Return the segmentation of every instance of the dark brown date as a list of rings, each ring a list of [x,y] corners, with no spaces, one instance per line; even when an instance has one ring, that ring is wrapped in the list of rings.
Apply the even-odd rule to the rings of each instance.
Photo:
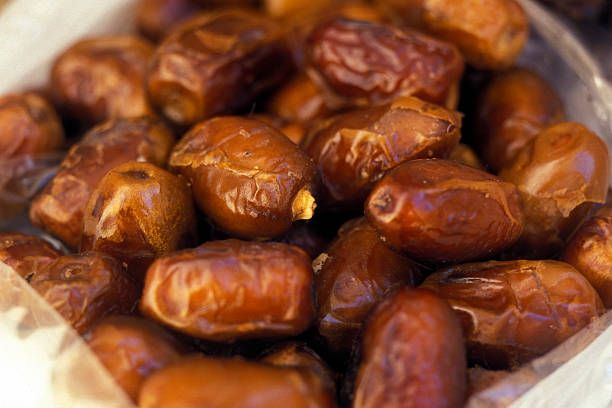
[[[306,125],[311,125],[313,121],[317,120],[329,115],[334,109],[333,101],[329,100],[317,84],[310,79],[307,75],[302,73],[287,83],[278,91],[270,102],[269,111],[273,114],[289,122],[294,122]]]
[[[472,148],[465,144],[459,143],[451,152],[448,159],[473,168],[481,170],[485,170],[485,168],[482,164],[480,160]]]
[[[10,159],[22,155],[33,155],[55,151],[62,147],[64,140],[64,132],[60,120],[51,105],[41,97],[34,93],[28,93],[0,96],[0,160]]]
[[[608,188],[609,160],[606,144],[586,127],[576,123],[566,122],[548,128],[540,133],[520,151],[511,164],[500,172],[501,178],[516,185],[521,195],[525,217],[525,229],[521,237],[511,252],[517,257],[525,257],[533,259],[545,258],[558,253],[562,249],[567,238],[584,218],[593,204],[605,202]]]
[[[304,143],[304,149],[315,160],[321,178],[323,190],[321,200],[325,207],[360,207],[376,181],[382,177],[385,172],[405,161],[421,158],[446,158],[458,143],[460,138],[461,116],[457,113],[412,97],[398,99],[391,104],[352,111],[329,118],[312,131]]]
[[[92,128],[80,142],[73,146],[64,159],[58,172],[41,193],[33,200],[30,212],[30,219],[34,224],[43,228],[73,248],[77,248],[80,243],[83,226],[84,211],[91,194],[97,184],[108,171],[118,165],[133,160],[148,161],[161,166],[165,165],[174,141],[170,130],[160,121],[149,118],[132,118],[111,120]]]
[[[256,96],[282,82],[291,71],[291,56],[282,38],[282,31],[276,23],[256,13],[243,10],[214,12],[198,17],[197,22],[185,24],[183,28],[177,28],[160,46],[155,53],[147,76],[147,86],[152,103],[169,119],[178,124],[190,125],[211,116],[228,113],[251,104]]]
[[[457,83],[463,72],[463,60],[458,50],[453,46],[417,32],[381,24],[337,18],[319,24],[310,35],[308,40],[307,59],[310,68],[309,73],[315,81],[350,103],[358,106],[388,103],[400,96],[416,96],[424,100],[454,108],[457,100]]]
[[[145,379],[154,372],[173,362],[177,361],[180,357],[180,347],[170,335],[154,324],[144,319],[125,316],[113,316],[104,319],[95,325],[85,336],[88,345],[98,359],[115,380],[133,401],[137,402],[139,391]]]
[[[315,291],[318,302],[318,314],[317,318],[319,333],[325,338],[328,345],[334,352],[340,352],[346,355],[350,352],[354,341],[358,337],[367,316],[373,306],[383,299],[391,292],[401,286],[418,284],[421,278],[419,268],[407,258],[393,251],[381,242],[376,231],[364,218],[348,222],[340,230],[337,238],[326,252],[315,260]]]
[[[492,256],[513,244],[519,237],[523,229],[523,219],[518,191],[515,186],[485,172],[450,161],[433,159],[408,161],[391,170],[374,188],[366,203],[366,215],[381,235],[385,243],[419,260],[435,262],[459,262]]]
[[[139,31],[145,36],[151,40],[156,42],[162,40],[171,30],[175,26],[193,15],[202,9],[192,0],[139,0],[136,8],[135,15],[136,25]]]
[[[387,9],[389,14],[409,25],[417,27],[454,44],[460,49],[469,64],[481,69],[499,69],[511,66],[519,55],[527,39],[529,28],[527,17],[521,6],[514,0],[440,0],[434,1],[412,0],[376,0],[376,3]]]
[[[308,329],[314,316],[311,260],[301,249],[280,243],[261,243],[232,240],[208,242],[195,249],[182,251],[162,257],[155,261],[147,273],[144,291],[140,306],[143,313],[175,329],[199,338],[214,341],[230,341],[252,338],[264,338],[296,335]]]
[[[144,77],[146,68],[153,51],[152,44],[136,36],[123,36],[121,37],[104,37],[79,41],[59,56],[53,66],[51,74],[51,86],[53,94],[62,109],[75,119],[88,125],[92,125],[111,118],[144,116],[152,113],[144,87]]]
[[[547,352],[576,333],[602,312],[601,300],[587,280],[569,264],[555,261],[511,261],[501,262],[492,261],[483,263],[465,264],[446,269],[428,276],[423,286],[437,291],[440,296],[447,300],[461,321],[466,339],[470,360],[489,368],[502,368],[515,367]]]
[[[465,350],[459,323],[452,311],[446,303],[428,290],[404,288],[398,291],[378,305],[368,320],[362,342],[361,361],[355,386],[354,408],[434,407],[461,407],[464,401],[466,386],[466,371]]]
[[[127,265],[127,270],[138,282],[142,282],[147,269],[156,257],[196,244],[196,217],[190,188],[184,179],[159,168],[150,163],[130,162],[116,167],[104,176],[92,193],[85,211],[81,251],[93,250],[106,253],[113,256]]]
[[[5,232],[0,232],[0,261],[12,268],[21,276],[28,281],[41,269],[46,265],[61,256],[62,253],[45,240],[34,236],[19,233]]]
[[[218,359],[203,357],[191,357],[159,370],[146,380],[141,390],[139,404],[140,408],[196,408],[200,407],[219,408],[286,407],[305,408],[331,408],[336,407],[333,397],[318,375],[307,370],[284,367],[279,367],[236,359]]]
[[[335,385],[334,374],[324,361],[311,349],[303,343],[291,342],[276,346],[267,351],[260,361],[269,364],[282,367],[292,367],[309,369],[318,374],[325,385],[329,388],[333,396],[335,393]]]
[[[541,77],[530,69],[516,68],[497,75],[487,87],[482,96],[478,108],[476,125],[479,136],[479,147],[483,158],[491,169],[497,172],[509,164],[519,151],[541,131],[548,126],[561,121],[564,117],[564,110],[560,98],[551,86]]]
[[[583,274],[599,294],[606,308],[612,309],[612,208],[604,207],[582,225],[568,243],[562,256],[562,260],[572,265]]]
[[[326,235],[310,224],[305,222],[300,223],[295,223],[289,231],[289,232],[279,239],[279,241],[301,248],[303,250],[313,259],[323,253],[330,241]]]
[[[139,294],[135,284],[128,276],[121,263],[109,256],[104,254],[91,252],[78,255],[62,256],[42,268],[32,277],[31,286],[67,321],[81,334],[85,333],[93,323],[104,317],[115,314],[127,314],[132,312],[137,301]]]
[[[276,129],[260,121],[237,117],[218,117],[201,123],[188,132],[176,146],[171,156],[170,165],[191,181],[194,197],[200,208],[219,228],[234,236],[246,238],[267,238],[279,236],[287,232],[295,220],[311,219],[316,204],[312,194],[316,173],[313,161],[293,143]]]

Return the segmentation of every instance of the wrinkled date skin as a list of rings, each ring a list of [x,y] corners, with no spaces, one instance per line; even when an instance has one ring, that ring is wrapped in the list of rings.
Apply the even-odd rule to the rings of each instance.
[[[562,121],[564,117],[564,110],[560,98],[553,88],[541,77],[530,69],[516,68],[497,75],[487,87],[482,96],[478,108],[476,125],[479,136],[479,147],[483,158],[489,167],[496,172],[509,165],[519,151],[541,131],[548,126]]]
[[[62,255],[60,251],[56,249],[48,242],[38,237],[19,233],[5,232],[0,232],[0,260],[16,271],[20,276],[29,281],[41,269],[48,264]]]
[[[59,118],[51,105],[41,97],[34,93],[12,94],[0,97],[0,160],[13,158],[22,155],[46,153],[60,149],[64,142],[64,132]]]
[[[273,114],[287,121],[300,123],[309,126],[314,121],[329,115],[334,109],[333,101],[330,101],[318,85],[312,79],[303,73],[295,77],[287,83],[278,91],[270,102],[269,111]]]
[[[85,208],[92,192],[98,183],[109,170],[120,164],[133,160],[148,161],[161,166],[165,165],[174,141],[170,130],[160,121],[150,118],[113,119],[98,125],[88,132],[80,142],[73,146],[64,159],[57,174],[33,201],[30,211],[30,220],[36,225],[48,231],[72,248],[77,248],[80,243]]]
[[[363,105],[388,103],[400,96],[415,96],[424,100],[453,108],[456,104],[457,96],[457,83],[463,72],[463,60],[458,50],[453,46],[417,32],[406,29],[401,30],[388,25],[337,18],[319,24],[310,35],[308,40],[307,59],[310,68],[309,73],[314,80],[351,104]]]
[[[490,368],[502,368],[515,367],[547,352],[580,330],[603,311],[600,298],[585,278],[569,264],[555,261],[491,261],[456,266],[434,273],[427,278],[423,286],[434,290],[450,304],[461,321],[470,359],[474,362]]]
[[[465,144],[459,143],[451,152],[448,159],[473,168],[481,170],[485,170],[485,168],[481,162],[479,158],[472,148]]]
[[[316,161],[323,188],[321,200],[325,207],[338,207],[343,208],[360,207],[375,183],[390,169],[405,161],[421,158],[446,158],[460,140],[461,118],[459,114],[411,97],[397,99],[392,104],[358,110],[335,116],[322,123],[307,139],[304,144],[305,151]]]
[[[481,69],[502,69],[510,66],[515,62],[527,40],[529,28],[526,14],[516,0],[375,0],[378,4],[387,9],[390,14],[411,26],[419,27],[437,37],[455,44],[461,51],[469,64]]]
[[[196,217],[190,188],[182,177],[172,174],[149,163],[129,162],[115,168],[104,176],[92,194],[85,211],[81,251],[93,250],[106,253],[125,263],[128,271],[137,281],[142,282],[147,269],[156,257],[196,244]]]
[[[604,207],[582,225],[567,244],[563,253],[562,260],[572,265],[583,274],[599,294],[606,308],[612,309],[612,208]]]
[[[194,197],[200,208],[219,228],[234,236],[245,238],[268,238],[280,236],[289,230],[293,221],[312,218],[315,202],[312,193],[316,175],[314,162],[308,156],[276,129],[260,121],[237,117],[219,117],[201,123],[195,127],[177,144],[170,158],[170,165],[191,181]]]
[[[53,66],[50,81],[53,94],[61,108],[74,118],[88,125],[92,125],[111,118],[144,116],[152,113],[144,86],[145,71],[153,52],[153,46],[145,40],[135,36],[124,36],[122,37],[103,37],[81,41],[75,44],[58,57]]]
[[[428,290],[404,288],[397,291],[390,297],[378,305],[368,320],[362,342],[361,361],[355,386],[354,408],[400,407],[404,408],[437,407],[459,407],[463,405],[466,388],[466,371],[465,350],[459,323],[452,311],[446,303]]]
[[[159,258],[148,270],[140,307],[143,313],[177,330],[205,340],[218,341],[233,341],[241,339],[262,338],[297,335],[309,327],[314,317],[311,259],[299,248],[280,243],[261,243],[232,240],[208,242],[195,249],[182,251]]]
[[[396,288],[407,285],[415,286],[420,280],[419,268],[407,258],[391,250],[380,240],[376,231],[364,218],[347,222],[340,230],[338,237],[326,252],[316,260],[315,289],[318,301],[318,314],[317,318],[319,332],[326,340],[329,347],[335,352],[348,353],[361,330],[364,322],[371,308]]]
[[[285,367],[281,367],[235,359],[218,359],[193,356],[158,371],[148,378],[140,392],[139,404],[140,408],[248,408],[259,407],[332,408],[336,407],[334,399],[318,375],[307,370]]]
[[[139,294],[135,284],[128,276],[121,263],[108,255],[92,252],[76,255],[63,256],[48,264],[32,277],[31,286],[67,321],[81,334],[85,333],[92,324],[103,317],[115,314],[128,314],[134,310]]]
[[[146,37],[155,42],[159,41],[166,37],[173,27],[192,16],[203,9],[190,0],[139,0],[135,13],[136,25],[139,31]]]
[[[145,319],[126,316],[113,316],[104,319],[95,325],[85,336],[89,347],[115,380],[133,401],[137,402],[139,391],[144,380],[154,372],[173,362],[178,361],[181,355],[178,343],[165,331]]]
[[[519,237],[523,229],[523,219],[518,191],[515,186],[485,172],[451,161],[435,160],[417,160],[406,162],[392,170],[375,186],[366,203],[366,215],[387,244],[419,260],[434,262],[459,262],[492,256],[513,244]]]
[[[335,387],[334,374],[324,361],[311,349],[303,343],[291,342],[276,346],[267,351],[260,361],[269,364],[282,367],[293,367],[309,369],[319,375],[321,379],[333,395],[335,394]]]
[[[599,137],[582,125],[571,122],[565,122],[545,129],[520,151],[512,163],[500,172],[500,178],[515,184],[520,192],[525,216],[525,229],[520,239],[512,250],[514,256],[535,259],[548,257],[561,251],[568,236],[572,233],[595,203],[604,203],[606,199],[610,164],[606,145]]]
[[[291,56],[282,38],[282,31],[276,23],[256,13],[242,10],[211,12],[175,31],[162,43],[155,53],[148,73],[147,84],[151,101],[167,118],[180,125],[191,125],[200,120],[247,106],[261,93],[281,83],[291,71]]]

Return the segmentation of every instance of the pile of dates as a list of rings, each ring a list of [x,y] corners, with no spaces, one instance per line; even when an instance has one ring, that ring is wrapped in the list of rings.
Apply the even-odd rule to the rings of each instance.
[[[560,344],[612,307],[612,206],[606,205],[610,165],[606,144],[584,125],[569,121],[552,83],[515,63],[527,40],[529,27],[525,13],[515,0],[376,0],[369,2],[322,0],[211,1],[143,0],[137,6],[138,34],[88,38],[75,43],[55,58],[47,88],[0,97],[0,159],[5,160],[64,152],[60,167],[29,203],[29,220],[46,234],[32,235],[7,231],[0,233],[0,260],[11,266],[82,335],[104,366],[139,407],[461,407],[473,393]],[[53,236],[62,248],[43,237]]]

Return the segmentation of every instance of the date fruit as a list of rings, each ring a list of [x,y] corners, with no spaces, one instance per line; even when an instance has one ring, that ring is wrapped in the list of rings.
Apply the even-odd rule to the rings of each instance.
[[[361,361],[355,386],[354,408],[400,407],[405,408],[416,407],[462,407],[466,390],[466,371],[465,350],[459,323],[448,304],[428,290],[405,288],[399,290],[378,305],[368,320],[362,342]]]
[[[315,206],[315,201],[312,193],[316,174],[314,162],[308,156],[276,129],[260,121],[238,117],[218,117],[198,124],[177,144],[170,158],[170,165],[190,180],[195,200],[203,212],[221,229],[233,236],[244,238],[268,238],[280,236],[288,231],[294,220],[311,219]]]
[[[181,332],[206,340],[228,342],[243,339],[281,337],[300,334],[309,327],[314,317],[313,276],[310,258],[299,248],[280,243],[261,243],[232,240],[208,242],[194,249],[182,251],[158,258],[148,270],[140,306],[142,313]]]
[[[388,245],[407,254],[417,260],[433,262],[457,262],[490,257],[512,245],[519,237],[523,229],[523,218],[518,191],[514,185],[482,171],[450,161],[433,159],[408,161],[391,170],[373,189],[366,203],[366,215]]]
[[[175,26],[192,16],[203,9],[190,0],[139,0],[136,8],[135,15],[136,25],[138,29],[143,35],[151,40],[156,42],[161,40],[168,35]]]
[[[496,261],[459,265],[434,273],[427,278],[422,286],[434,290],[450,304],[461,321],[468,348],[468,354],[472,362],[491,368],[502,368],[515,367],[547,352],[576,333],[599,315],[603,310],[600,298],[585,278],[569,264],[556,261]]]
[[[6,232],[0,232],[0,261],[12,268],[21,276],[28,281],[41,269],[46,265],[61,256],[62,253],[45,240],[35,236],[18,233]]]
[[[125,263],[128,271],[138,282],[142,282],[147,269],[156,257],[196,244],[196,217],[190,188],[184,179],[148,163],[130,162],[116,167],[104,176],[92,193],[85,211],[81,251],[93,250],[106,253]]]

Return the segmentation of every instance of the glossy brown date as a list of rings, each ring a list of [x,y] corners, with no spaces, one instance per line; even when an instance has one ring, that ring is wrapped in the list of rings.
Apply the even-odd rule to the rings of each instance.
[[[93,252],[76,255],[69,255],[60,257],[39,270],[32,278],[31,285],[49,304],[81,334],[85,333],[92,324],[103,317],[115,314],[127,314],[132,312],[136,304],[139,294],[135,284],[128,276],[120,262],[107,255]]]
[[[418,284],[421,278],[419,268],[409,259],[390,249],[380,240],[376,231],[365,219],[361,218],[347,223],[339,230],[338,237],[327,250],[315,262],[315,291],[318,302],[318,312],[317,319],[319,332],[326,340],[327,344],[333,351],[348,354],[362,329],[363,323],[371,309],[391,292],[399,287]]]
[[[141,34],[153,41],[159,41],[166,37],[173,27],[190,17],[202,9],[192,0],[139,0],[136,8],[135,15],[136,25]]]
[[[336,407],[333,397],[318,376],[310,371],[284,367],[279,367],[236,359],[218,359],[194,356],[159,370],[146,380],[141,390],[139,404],[140,408],[195,408],[199,407],[220,408],[283,407],[308,408],[313,407],[322,408],[331,408]]]
[[[314,163],[308,156],[276,129],[260,121],[238,117],[218,117],[198,124],[177,144],[170,158],[170,165],[191,181],[194,197],[200,208],[218,227],[233,236],[248,238],[267,238],[280,236],[288,231],[293,221],[312,218],[315,206],[313,191],[316,173]]]
[[[41,193],[33,200],[30,213],[32,223],[45,229],[72,248],[77,248],[80,243],[83,226],[84,211],[91,194],[97,184],[108,171],[118,165],[133,160],[148,161],[161,166],[165,165],[174,141],[170,130],[160,121],[150,118],[111,119],[90,130],[81,141],[72,147],[63,161],[58,172]]]
[[[519,55],[527,39],[529,28],[527,17],[521,6],[514,0],[376,0],[376,3],[387,9],[392,16],[411,26],[417,27],[454,44],[460,49],[469,64],[481,69],[499,69],[511,66]]]
[[[335,393],[335,385],[334,374],[324,361],[311,349],[303,343],[291,342],[275,346],[268,350],[260,360],[262,362],[276,366],[285,367],[292,367],[308,369],[319,375],[324,384],[328,387],[333,396]]]
[[[496,75],[486,88],[482,96],[478,107],[476,128],[478,132],[479,146],[482,156],[490,168],[497,172],[509,164],[519,151],[541,131],[548,126],[561,121],[564,117],[564,110],[560,98],[553,88],[541,77],[533,71],[522,68],[516,68]]]
[[[61,108],[75,119],[88,125],[92,125],[111,118],[144,116],[152,113],[144,87],[144,77],[146,68],[153,51],[152,45],[143,39],[135,36],[120,36],[116,37],[103,37],[79,41],[68,49],[57,58],[52,69],[50,82],[53,94]]]
[[[423,286],[434,290],[443,298],[447,300],[461,321],[468,348],[469,357],[474,362],[490,368],[502,368],[515,367],[547,352],[576,333],[602,312],[601,300],[587,280],[569,264],[555,261],[511,261],[501,262],[491,261],[456,266],[434,273],[427,278]]]
[[[388,103],[400,96],[415,96],[432,103],[436,103],[453,108],[456,104],[457,96],[457,83],[463,72],[463,60],[458,50],[453,46],[430,37],[408,29],[399,29],[389,25],[338,18],[320,23],[310,35],[308,40],[307,61],[310,68],[308,72],[315,81],[345,100],[349,103],[358,106]]]
[[[6,232],[0,232],[0,261],[12,268],[21,276],[28,281],[41,269],[46,265],[61,256],[62,253],[45,240],[35,236],[18,233]]]
[[[199,17],[195,23],[186,24],[172,33],[160,46],[155,53],[147,77],[148,92],[152,102],[167,118],[180,125],[191,125],[203,119],[216,115],[229,113],[252,103],[255,97],[282,82],[291,70],[291,56],[282,38],[282,31],[276,23],[256,13],[243,10],[211,12]]]
[[[306,134],[306,126],[295,122],[288,121],[282,118],[272,114],[251,114],[247,116],[247,118],[257,120],[265,123],[279,130],[290,140],[295,144],[298,145],[302,142]]]
[[[464,401],[466,386],[466,371],[465,350],[459,323],[448,304],[428,290],[404,288],[399,290],[378,305],[368,320],[362,342],[361,361],[355,386],[354,408],[405,407],[461,407]]]
[[[275,94],[270,103],[269,107],[269,111],[273,114],[287,121],[300,123],[309,126],[314,121],[329,115],[334,109],[333,102],[328,99],[325,94],[315,82],[310,79],[306,74],[302,73],[295,77],[287,83]]]
[[[296,335],[309,328],[314,316],[311,259],[299,248],[280,243],[261,243],[232,240],[208,242],[196,248],[164,256],[155,261],[147,273],[144,291],[140,306],[143,313],[177,330],[199,338],[214,341],[230,341],[253,338],[267,338]]]
[[[459,262],[492,256],[513,244],[519,237],[523,229],[523,219],[518,191],[515,186],[485,172],[450,161],[433,159],[408,161],[391,170],[373,189],[366,203],[366,216],[381,235],[385,243],[419,260],[435,262]]]
[[[196,244],[196,217],[190,188],[184,179],[148,163],[140,162],[129,162],[114,168],[103,177],[91,195],[86,208],[83,223],[84,227],[81,244],[81,251],[93,250],[109,254],[127,265],[127,270],[138,282],[142,282],[147,269],[156,257]]]
[[[138,398],[138,394],[144,380],[154,372],[173,362],[178,361],[180,357],[180,347],[170,335],[154,324],[144,319],[125,316],[113,316],[104,319],[98,323],[84,336],[90,348],[114,379],[135,403]]]
[[[548,257],[557,253],[563,248],[566,238],[572,233],[595,203],[604,203],[606,199],[610,164],[606,145],[599,137],[582,125],[570,121],[546,128],[520,151],[511,164],[500,172],[501,178],[516,185],[521,195],[525,217],[525,229],[520,239],[512,250],[514,256],[535,259]]]
[[[481,170],[485,170],[485,168],[481,162],[479,158],[472,148],[465,144],[459,143],[451,152],[448,159],[473,168]]]
[[[583,274],[599,294],[606,308],[612,309],[612,208],[604,207],[582,225],[572,237],[565,248],[562,256],[562,260],[572,265]]]
[[[64,142],[64,132],[60,120],[52,106],[41,97],[33,92],[18,94],[11,94],[0,97],[0,160],[10,159],[22,155],[37,154],[50,152],[60,149]]]
[[[385,172],[405,161],[421,158],[447,157],[460,140],[461,116],[457,113],[412,97],[398,98],[391,104],[352,111],[329,118],[312,131],[304,143],[304,150],[316,161],[323,188],[321,200],[325,207],[360,207],[376,181],[382,177]]]

